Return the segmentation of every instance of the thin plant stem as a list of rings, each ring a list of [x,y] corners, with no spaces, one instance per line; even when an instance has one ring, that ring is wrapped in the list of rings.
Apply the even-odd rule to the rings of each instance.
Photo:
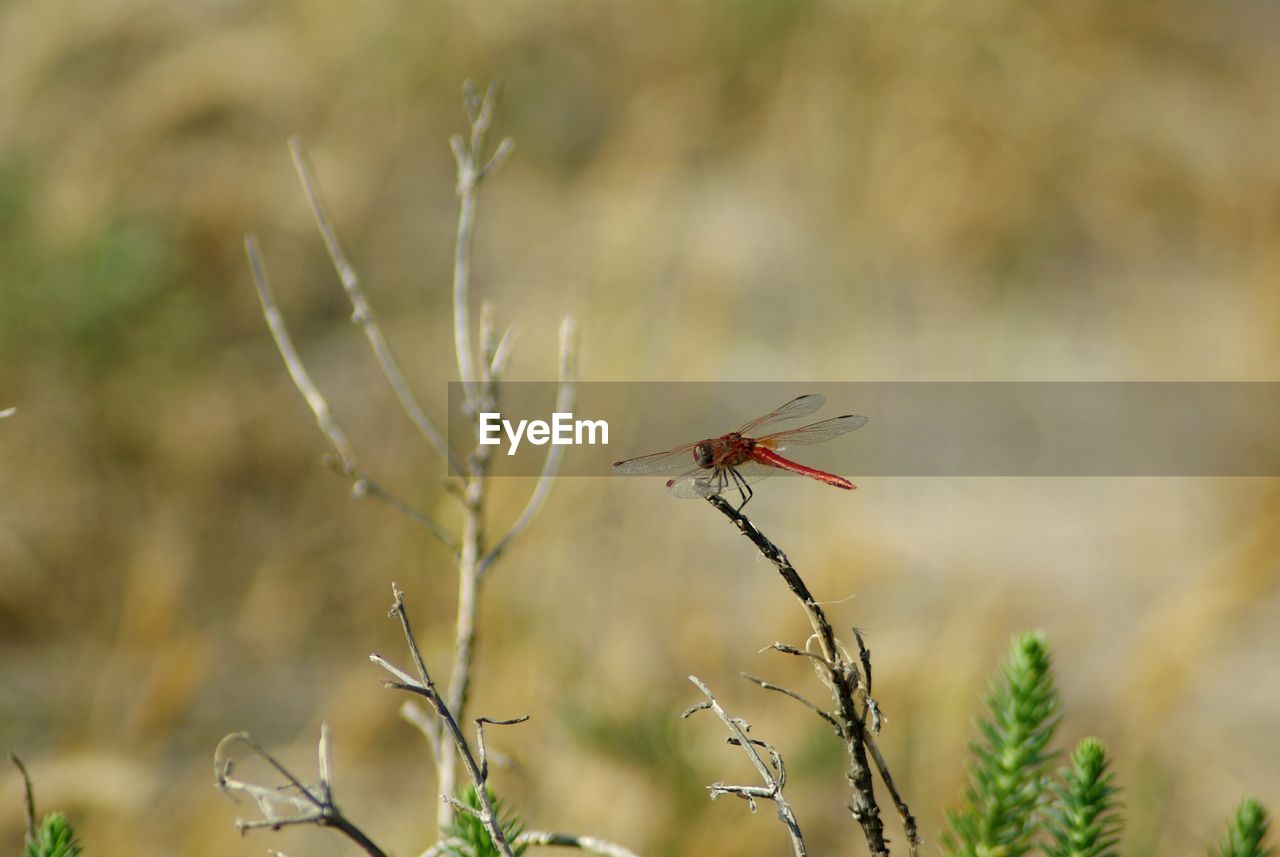
[[[388,857],[387,853],[343,814],[334,801],[330,771],[331,741],[328,724],[322,726],[318,749],[319,784],[315,787],[308,787],[282,763],[244,732],[230,734],[220,742],[215,753],[215,773],[219,787],[230,796],[241,794],[251,797],[258,805],[264,818],[251,820],[237,820],[236,825],[242,831],[264,828],[275,830],[294,825],[313,825],[338,830],[371,857]],[[243,744],[284,778],[288,786],[263,786],[233,778],[234,763],[230,756],[230,746],[236,743]],[[279,808],[285,808],[298,813],[294,815],[278,815]]]
[[[793,857],[806,857],[807,851],[794,811],[782,792],[786,777],[782,758],[773,747],[765,742],[748,738],[746,732],[750,727],[740,718],[732,717],[722,708],[707,685],[694,675],[688,678],[706,697],[706,702],[698,704],[684,713],[686,718],[698,710],[710,710],[725,724],[731,735],[730,742],[740,746],[763,781],[764,787],[728,785],[718,782],[708,787],[713,798],[722,795],[734,795],[747,801],[754,813],[756,798],[773,801],[779,819],[787,829]],[[760,757],[757,747],[762,747],[770,753],[773,769]]]
[[[852,662],[838,642],[825,614],[784,552],[753,525],[749,519],[718,495],[707,497],[708,502],[730,520],[777,569],[789,589],[800,603],[813,630],[821,656],[815,658],[831,691],[835,709],[831,714],[847,750],[850,766],[847,775],[853,794],[850,812],[860,826],[873,857],[887,857],[889,852],[875,792],[868,752],[869,732],[865,721],[869,705],[858,711],[856,697],[860,688],[865,696],[866,686],[856,663]],[[915,820],[899,797],[895,801],[901,815],[910,853],[914,857],[920,844]],[[799,650],[775,644],[774,648],[796,654],[805,654]]]
[[[352,306],[352,322],[363,330],[377,361],[402,408],[423,437],[441,454],[453,472],[462,473],[462,465],[442,434],[425,412],[408,386],[392,349],[383,332],[357,273],[342,248],[322,197],[305,149],[300,139],[295,136],[289,139],[289,148],[299,180],[308,199],[314,220],[344,290]]]
[[[297,351],[276,303],[255,235],[250,234],[245,237],[245,249],[265,321],[293,382],[311,410],[317,426],[327,441],[333,454],[332,464],[334,471],[351,482],[353,496],[357,498],[371,497],[391,507],[428,532],[452,551],[456,550],[452,540],[442,527],[429,517],[393,495],[364,473],[353,447],[326,399],[312,379]]]
[[[392,665],[378,655],[371,655],[371,660],[394,675],[397,680],[391,686],[417,693],[428,700],[436,712],[438,719],[467,771],[481,805],[481,810],[471,810],[485,827],[495,845],[505,857],[514,857],[512,848],[498,822],[498,816],[487,789],[487,765],[481,766],[461,731],[455,715],[438,692],[422,657],[411,628],[405,607],[403,593],[393,584],[394,602],[390,613],[399,621],[418,674],[417,680]],[[451,792],[441,791],[442,802],[450,805],[456,809],[461,806]],[[512,721],[484,721],[497,724],[518,723],[528,718],[520,718]],[[482,736],[482,726],[478,724]]]

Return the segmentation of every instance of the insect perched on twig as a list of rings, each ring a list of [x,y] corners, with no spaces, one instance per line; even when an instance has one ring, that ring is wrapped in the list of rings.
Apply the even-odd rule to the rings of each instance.
[[[809,477],[848,491],[856,487],[845,478],[792,461],[778,453],[790,446],[821,443],[861,427],[868,421],[865,416],[843,415],[801,427],[755,436],[760,429],[778,422],[806,416],[820,409],[826,400],[822,395],[812,394],[798,397],[771,412],[749,422],[736,431],[705,439],[662,452],[617,462],[613,466],[614,471],[623,474],[651,474],[688,467],[691,459],[695,466],[665,483],[668,491],[679,498],[705,498],[735,487],[741,499],[739,512],[753,496],[751,484],[782,470]]]

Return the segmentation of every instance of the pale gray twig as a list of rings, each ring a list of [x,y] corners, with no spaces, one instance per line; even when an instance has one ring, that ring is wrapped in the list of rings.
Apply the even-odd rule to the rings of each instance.
[[[379,364],[402,408],[418,430],[437,450],[455,472],[462,473],[462,464],[449,446],[443,435],[426,414],[407,384],[393,351],[383,332],[356,272],[343,251],[327,211],[305,149],[299,137],[294,136],[289,139],[289,148],[299,180],[307,196],[316,225],[344,290],[353,308],[352,322],[361,327]]]
[[[17,407],[10,407],[0,411],[0,419],[8,418],[12,416],[16,413]]]
[[[703,693],[707,701],[690,708],[681,716],[686,718],[699,710],[712,710],[727,727],[731,735],[730,742],[742,748],[764,782],[765,786],[733,786],[717,782],[708,787],[713,799],[723,794],[734,795],[747,801],[752,812],[756,811],[756,798],[773,801],[779,818],[787,829],[793,854],[797,857],[805,857],[806,851],[801,832],[793,810],[783,794],[786,778],[784,765],[780,755],[769,743],[748,738],[746,734],[750,727],[742,719],[729,716],[720,705],[707,685],[695,676],[689,676],[689,680]],[[772,768],[764,762],[756,747],[764,748],[770,755]]]
[[[492,390],[494,383],[492,364],[494,353],[496,349],[495,329],[496,323],[496,308],[491,301],[486,300],[482,302],[479,325],[479,348],[480,354],[479,369],[480,381],[485,389]]]
[[[371,857],[387,857],[386,853],[340,812],[333,798],[330,770],[331,744],[329,729],[326,723],[321,729],[318,751],[318,786],[306,786],[280,762],[245,733],[231,733],[220,742],[215,752],[215,774],[219,788],[229,796],[246,795],[256,802],[264,818],[252,820],[237,819],[236,826],[242,832],[263,827],[275,830],[294,825],[312,825],[335,828],[349,838]],[[230,754],[231,745],[242,743],[284,778],[286,785],[268,787],[233,778],[234,761]]]
[[[459,207],[457,238],[455,244],[453,292],[455,346],[460,379],[465,393],[467,414],[476,421],[480,412],[494,409],[497,397],[497,384],[511,352],[512,328],[496,339],[493,309],[482,308],[480,329],[481,369],[476,371],[470,328],[471,264],[479,184],[505,162],[514,147],[510,138],[502,140],[491,157],[485,155],[498,95],[498,86],[492,83],[482,95],[470,81],[462,89],[470,130],[469,136],[455,135],[449,141],[456,160]],[[461,718],[469,696],[475,647],[479,589],[484,572],[494,563],[498,554],[487,551],[484,525],[487,473],[493,447],[479,443],[477,424],[477,442],[467,461],[466,478],[457,493],[463,508],[463,532],[456,559],[459,579],[453,662],[447,694],[447,706]],[[437,784],[443,792],[452,794],[457,780],[455,745],[441,739],[436,760]],[[452,822],[451,807],[441,803],[436,818],[442,830]],[[534,513],[549,489],[539,483]],[[509,539],[502,540],[498,553]]]
[[[492,356],[489,362],[490,366],[490,376],[496,381],[504,375],[514,344],[519,327],[517,323],[513,322],[506,329],[494,348]]]
[[[477,810],[460,803],[450,791],[441,793],[441,801],[455,809],[465,811],[479,819],[489,834],[494,845],[507,857],[514,857],[512,848],[498,822],[498,816],[486,786],[487,769],[482,769],[460,729],[453,713],[439,694],[422,657],[408,619],[402,591],[393,583],[394,602],[390,614],[398,619],[418,675],[416,679],[376,654],[370,655],[371,660],[395,676],[396,680],[387,685],[422,695],[431,704],[471,779],[481,808]]]
[[[312,412],[317,425],[329,444],[334,456],[331,463],[335,472],[352,482],[353,497],[359,498],[370,496],[388,505],[419,525],[452,551],[457,549],[447,533],[433,520],[392,495],[363,473],[353,447],[334,415],[326,399],[312,380],[294,345],[275,300],[255,236],[250,234],[245,237],[245,249],[264,317],[291,378]]]
[[[483,578],[512,542],[524,532],[536,517],[548,497],[563,456],[564,446],[552,443],[545,458],[543,468],[534,489],[525,507],[509,530],[480,561],[476,572]],[[559,332],[559,378],[555,411],[560,414],[572,411],[575,397],[574,387],[576,347],[576,324],[572,316],[566,316],[563,320]]]
[[[464,102],[470,125],[469,138],[454,134],[450,141],[457,168],[456,193],[460,200],[453,275],[454,335],[459,375],[472,414],[478,413],[480,399],[475,387],[478,376],[475,370],[471,341],[469,306],[470,272],[477,202],[477,190],[481,181],[504,163],[515,144],[510,138],[504,139],[486,162],[485,153],[499,90],[496,83],[491,83],[483,95],[479,95],[471,81],[464,83]]]
[[[399,513],[414,523],[427,530],[454,555],[459,549],[454,538],[432,519],[420,511],[387,492],[381,485],[371,480],[366,476],[360,476],[352,484],[352,496],[357,499],[371,497],[378,500]]]
[[[292,377],[334,453],[330,465],[351,482],[354,497],[375,497],[427,530],[453,553],[459,576],[453,662],[447,692],[441,695],[430,681],[404,615],[401,595],[396,589],[400,615],[420,679],[403,672],[376,655],[371,658],[397,677],[393,685],[427,697],[440,715],[433,719],[420,707],[407,702],[400,713],[426,735],[436,763],[437,785],[442,794],[437,813],[438,828],[445,830],[454,818],[459,757],[478,786],[488,774],[483,728],[484,718],[477,721],[480,768],[457,727],[468,700],[476,640],[476,620],[480,582],[509,546],[529,527],[548,497],[563,451],[553,444],[531,496],[508,532],[494,543],[488,543],[484,526],[487,474],[493,447],[478,443],[463,461],[426,415],[408,385],[356,273],[339,242],[303,145],[292,137],[289,148],[318,229],[353,310],[352,321],[360,326],[402,407],[423,436],[447,459],[453,478],[444,485],[462,504],[463,522],[460,538],[452,537],[427,516],[385,491],[362,471],[354,449],[300,361],[274,303],[255,239],[247,236],[246,247],[266,319]],[[499,383],[509,362],[517,328],[512,323],[498,336],[493,306],[482,304],[478,329],[478,353],[473,349],[470,317],[471,271],[479,184],[505,162],[513,150],[513,140],[504,138],[488,156],[487,152],[499,90],[492,84],[482,93],[469,81],[462,90],[470,133],[449,139],[457,165],[458,222],[453,264],[454,341],[459,374],[465,393],[465,411],[474,421],[481,410],[496,410]],[[573,319],[566,316],[560,330],[558,412],[572,408],[575,344]],[[468,812],[496,827],[491,808],[478,811],[467,807]],[[547,834],[565,839],[550,844],[571,845],[567,834]],[[582,844],[600,841],[582,836]]]
[[[259,250],[256,236],[250,234],[245,237],[245,248],[265,320],[294,383],[313,413],[317,425],[328,441],[336,456],[343,472],[353,478],[358,474],[358,466],[354,451],[345,433],[334,417],[327,401],[313,382],[294,346],[282,316],[278,310]]]

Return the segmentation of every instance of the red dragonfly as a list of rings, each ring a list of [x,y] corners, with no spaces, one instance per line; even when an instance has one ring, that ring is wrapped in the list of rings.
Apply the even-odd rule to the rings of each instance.
[[[671,494],[683,498],[705,498],[735,487],[741,498],[739,512],[753,496],[751,484],[780,470],[790,471],[847,490],[855,489],[854,484],[839,476],[802,465],[777,453],[790,446],[821,443],[861,427],[867,422],[866,416],[844,415],[797,428],[756,436],[758,430],[774,423],[806,416],[820,409],[826,400],[821,394],[799,396],[771,412],[749,422],[736,431],[688,444],[663,452],[617,462],[612,466],[615,472],[626,474],[652,474],[689,466],[691,460],[696,466],[669,480],[666,485]]]

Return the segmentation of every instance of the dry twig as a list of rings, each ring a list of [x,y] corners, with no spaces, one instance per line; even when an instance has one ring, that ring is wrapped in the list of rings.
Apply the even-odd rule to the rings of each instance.
[[[397,601],[421,680],[402,673],[375,655],[374,660],[398,676],[398,685],[428,698],[437,709],[435,718],[410,701],[401,707],[402,715],[426,735],[435,763],[438,789],[444,794],[436,818],[441,831],[453,822],[455,808],[480,816],[492,814],[489,807],[479,813],[457,803],[455,796],[459,758],[475,783],[488,776],[483,733],[484,717],[476,721],[480,762],[475,759],[457,727],[468,700],[476,641],[479,585],[517,538],[528,528],[547,500],[564,451],[557,444],[550,447],[540,476],[522,512],[503,537],[489,543],[484,528],[488,469],[492,447],[479,443],[478,412],[494,409],[515,336],[514,323],[497,337],[493,307],[483,304],[478,328],[479,354],[473,348],[470,316],[471,270],[479,185],[502,165],[513,151],[513,141],[507,137],[488,155],[488,142],[499,92],[494,84],[481,93],[468,81],[463,92],[470,133],[449,140],[457,163],[458,226],[453,263],[453,330],[459,376],[464,388],[467,416],[476,422],[476,447],[462,460],[424,411],[408,385],[359,278],[341,246],[304,148],[297,138],[290,139],[290,152],[317,226],[353,312],[352,321],[362,329],[385,377],[410,420],[447,462],[450,473],[460,478],[447,484],[462,506],[463,520],[461,538],[455,538],[426,515],[386,491],[363,471],[353,446],[300,359],[275,303],[255,237],[246,236],[246,250],[265,319],[294,383],[306,401],[333,454],[327,459],[334,470],[352,483],[352,496],[376,498],[427,530],[452,552],[459,580],[453,663],[448,686],[442,697],[428,678],[410,633],[397,589]],[[566,316],[560,330],[558,411],[572,409],[575,344],[574,320]],[[591,849],[592,844],[608,849],[598,853],[627,854],[623,848],[592,838],[549,833],[547,843]],[[487,797],[481,788],[477,791],[487,807]]]
[[[454,328],[455,348],[460,380],[466,393],[466,401],[473,414],[480,410],[481,395],[474,389],[477,379],[471,342],[469,301],[471,260],[479,184],[506,161],[514,147],[512,138],[504,138],[491,156],[486,157],[485,153],[499,92],[498,84],[492,82],[482,96],[470,80],[463,87],[464,106],[468,115],[470,130],[468,137],[457,135],[451,136],[450,143],[456,162],[457,174],[456,192],[459,198],[459,211],[453,274]]]
[[[854,793],[850,812],[860,825],[872,857],[888,857],[888,849],[868,758],[868,747],[872,747],[878,771],[894,799],[903,824],[910,854],[915,857],[920,844],[917,824],[893,783],[883,759],[874,743],[867,721],[870,712],[875,711],[875,725],[879,723],[878,707],[869,696],[870,655],[857,632],[862,670],[847,654],[836,638],[825,614],[783,551],[763,534],[739,511],[717,494],[707,498],[710,504],[732,521],[735,525],[777,569],[788,587],[801,604],[811,625],[820,652],[814,653],[775,643],[771,648],[793,655],[807,655],[813,660],[825,683],[830,687],[835,708],[825,719],[834,724],[847,749],[850,765],[847,777]],[[798,694],[786,691],[788,695],[799,698]]]
[[[220,789],[233,799],[238,795],[248,796],[256,802],[263,818],[254,820],[237,819],[236,826],[242,833],[259,828],[278,830],[286,826],[307,825],[334,828],[346,836],[371,857],[387,857],[386,853],[341,812],[334,801],[330,771],[331,743],[329,730],[326,723],[322,726],[318,749],[318,784],[314,786],[305,785],[281,763],[244,732],[230,734],[220,742],[215,752],[215,774]],[[231,747],[237,743],[245,745],[284,778],[285,785],[265,786],[233,778],[234,762],[230,753]]]
[[[801,832],[793,810],[783,794],[786,778],[785,768],[781,755],[767,742],[746,737],[750,727],[744,720],[728,715],[705,684],[694,675],[688,678],[703,693],[707,701],[697,704],[683,713],[682,717],[687,718],[697,711],[710,710],[717,715],[730,732],[729,742],[742,748],[764,782],[764,786],[736,786],[717,782],[708,787],[712,799],[725,794],[737,796],[747,801],[753,813],[757,811],[756,798],[774,802],[779,819],[787,829],[793,854],[797,857],[804,857],[807,853]],[[770,763],[766,765],[756,748],[764,748],[769,753]]]
[[[314,219],[340,281],[353,309],[351,320],[363,330],[374,354],[395,395],[412,423],[457,473],[461,471],[462,465],[440,431],[425,413],[407,384],[393,351],[383,332],[356,272],[343,251],[322,198],[305,149],[300,139],[295,136],[289,139],[289,147],[300,182],[308,198]]]
[[[12,763],[18,770],[23,783],[23,800],[25,827],[25,843],[31,843],[35,841],[36,831],[36,814],[32,781],[25,765],[17,755],[10,751],[9,756]]]
[[[428,671],[415,639],[405,610],[403,594],[393,583],[394,602],[390,614],[399,620],[418,675],[417,679],[394,666],[376,653],[369,658],[394,676],[396,680],[387,682],[388,686],[413,692],[426,698],[435,710],[439,721],[449,737],[470,777],[482,808],[477,810],[467,806],[456,799],[451,791],[441,793],[441,799],[456,810],[472,814],[483,824],[494,844],[506,857],[514,857],[514,852],[498,822],[498,816],[486,787],[488,771],[484,748],[483,724],[506,725],[524,722],[527,717],[504,721],[497,721],[481,718],[476,720],[480,760],[473,753],[452,712],[441,697]]]
[[[464,88],[464,102],[470,126],[469,136],[455,135],[450,141],[456,161],[459,210],[453,281],[455,349],[469,415],[477,422],[479,412],[494,409],[498,396],[498,387],[510,350],[514,327],[500,338],[495,340],[493,312],[488,306],[481,312],[479,373],[471,342],[470,321],[471,261],[479,184],[505,162],[515,144],[505,138],[490,157],[485,154],[498,94],[497,85],[490,85],[482,96],[469,81]],[[476,444],[467,461],[466,478],[460,492],[463,514],[463,531],[457,558],[459,584],[454,643],[454,657],[446,698],[447,706],[461,718],[469,697],[476,641],[476,622],[481,582],[511,543],[531,524],[546,500],[563,451],[554,444],[549,448],[541,476],[528,503],[509,531],[489,548],[484,526],[488,469],[493,447],[479,443],[479,426],[475,423]],[[574,324],[568,316],[561,325],[557,409],[566,411],[572,404],[572,379],[575,350]],[[457,776],[455,747],[437,730],[436,766],[438,786],[448,794],[454,790]],[[446,803],[438,809],[438,826],[442,829],[452,822],[452,810]]]
[[[261,256],[256,237],[251,234],[245,237],[245,248],[265,320],[293,382],[311,410],[318,427],[328,442],[333,454],[332,469],[352,482],[352,495],[357,498],[372,497],[383,502],[426,530],[450,550],[455,550],[452,539],[434,520],[392,495],[365,474],[346,434],[334,416],[328,402],[311,378],[297,351],[277,306]]]

